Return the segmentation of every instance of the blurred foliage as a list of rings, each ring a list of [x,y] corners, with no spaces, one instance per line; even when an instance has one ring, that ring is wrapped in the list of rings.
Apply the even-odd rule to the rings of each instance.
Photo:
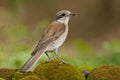
[[[9,2],[14,10],[15,12],[20,13],[22,9],[24,0],[9,0]]]
[[[115,64],[120,65],[120,48],[119,50],[120,46],[120,42],[116,40],[108,41],[103,42],[102,45],[102,49],[99,51],[94,50],[90,45],[83,41],[79,39],[78,39],[74,41],[74,45],[73,45],[76,49],[78,54],[75,55],[77,56],[68,56],[70,57],[66,56],[68,57],[64,59],[68,60],[67,61],[77,66],[81,66],[81,65],[85,66],[83,65],[88,65],[93,67],[98,66],[104,64]],[[75,54],[74,52],[73,54]]]
[[[35,27],[34,26],[34,31],[31,31],[32,29],[31,30],[26,27],[25,25],[18,25],[6,26],[2,28],[1,33],[2,34],[4,35],[0,37],[3,37],[0,40],[0,67],[20,67],[21,63],[23,64],[30,56],[29,52],[30,54],[32,50],[31,44],[37,44],[32,42],[36,42],[34,41],[35,39],[37,43],[38,38],[39,39],[41,31],[43,30],[44,26],[48,24],[48,22],[44,20],[42,21]],[[10,61],[9,62],[9,63],[6,62]]]
[[[112,63],[115,64],[120,65],[120,42],[115,40],[113,40],[109,42],[105,42],[104,41],[103,46],[105,52],[103,53],[107,56],[105,57],[109,59],[106,59],[107,64],[108,63]]]
[[[34,47],[31,47],[31,45],[36,45],[39,39],[40,35],[43,30],[44,26],[45,26],[49,23],[47,22],[49,21],[43,20],[35,27],[34,26],[34,30],[30,29],[27,29],[29,28],[24,26],[26,25],[21,25],[11,26],[9,29],[9,26],[4,27],[2,31],[1,30],[1,34],[4,34],[0,42],[0,67],[4,67],[17,68],[24,64],[26,60],[30,57],[30,53],[31,53]],[[107,41],[103,42],[102,47],[103,49],[99,52],[93,49],[89,44],[84,41],[80,39],[75,39],[70,43],[74,43],[72,45],[76,50],[78,54],[77,54],[74,56],[67,56],[70,54],[65,53],[65,54],[60,57],[62,57],[68,62],[73,64],[77,66],[83,65],[96,66],[100,65],[101,64],[106,64],[110,63],[111,64],[115,64],[120,65],[120,42],[116,40]],[[47,58],[44,54],[41,60],[46,60]]]

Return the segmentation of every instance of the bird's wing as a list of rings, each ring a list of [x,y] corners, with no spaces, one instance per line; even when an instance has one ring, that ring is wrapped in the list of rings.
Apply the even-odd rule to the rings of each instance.
[[[54,40],[58,39],[62,34],[65,30],[66,28],[65,24],[58,22],[54,22],[52,23],[47,27],[43,33],[39,42],[32,53],[32,55],[37,54],[35,53],[42,49],[44,48]]]

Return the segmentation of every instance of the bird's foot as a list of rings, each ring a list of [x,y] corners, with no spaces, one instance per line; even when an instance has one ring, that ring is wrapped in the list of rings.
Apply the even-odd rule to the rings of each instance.
[[[55,59],[56,58],[51,58],[47,60],[46,63],[51,62],[49,61],[54,61]]]
[[[61,61],[59,64],[68,64],[68,62],[65,62],[62,58]]]
[[[59,64],[68,64],[68,62],[66,62],[58,56],[54,59],[57,59],[61,61]]]
[[[59,64],[68,64],[68,62],[64,61],[65,60],[58,58],[60,57],[55,57],[57,58],[51,58],[46,61],[46,63],[52,62],[52,61],[56,60],[60,60]]]

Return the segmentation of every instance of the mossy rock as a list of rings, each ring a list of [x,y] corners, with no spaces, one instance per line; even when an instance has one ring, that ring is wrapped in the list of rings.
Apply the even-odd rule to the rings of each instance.
[[[79,70],[72,66],[73,65],[63,63],[62,61],[58,59],[56,59],[46,62],[44,62],[39,65],[35,68],[34,73],[40,75],[38,74],[42,74],[49,80],[85,80],[85,77],[84,76]]]
[[[16,72],[13,77],[12,80],[46,80],[44,76],[40,74],[38,77],[35,73],[31,72]]]
[[[114,65],[103,65],[103,66],[96,68],[90,73],[87,80],[120,80],[120,66]]]
[[[17,70],[18,69],[11,69],[4,68],[0,69],[0,77],[1,79],[0,80],[4,80],[3,79],[7,80],[11,80],[12,78],[12,77]]]
[[[79,71],[83,73],[86,79],[87,79],[87,78],[89,74],[93,69],[92,67],[88,66],[84,65],[86,66],[81,66],[77,69],[79,69]]]

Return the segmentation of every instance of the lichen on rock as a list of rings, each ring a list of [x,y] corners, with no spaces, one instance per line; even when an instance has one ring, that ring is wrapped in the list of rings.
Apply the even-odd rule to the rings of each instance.
[[[37,66],[33,72],[35,72],[33,73],[40,75],[38,74],[42,74],[49,80],[85,80],[85,78],[83,74],[76,68],[73,66],[72,65],[63,63],[60,59],[53,59],[55,60],[51,60],[47,62],[44,62]]]

